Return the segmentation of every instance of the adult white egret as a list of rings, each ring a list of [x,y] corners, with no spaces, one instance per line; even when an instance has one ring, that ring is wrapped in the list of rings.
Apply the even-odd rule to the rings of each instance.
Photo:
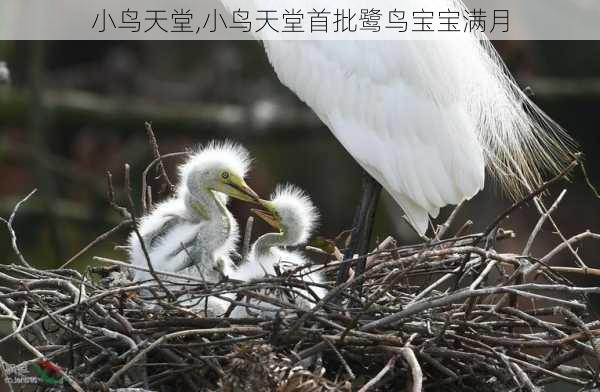
[[[518,87],[484,33],[474,31],[461,34],[457,39],[429,40],[391,40],[385,41],[363,40],[264,40],[264,48],[279,79],[312,109],[368,174],[360,206],[355,217],[352,244],[344,256],[366,253],[378,191],[377,182],[385,188],[403,210],[408,220],[421,236],[427,231],[430,216],[435,218],[442,207],[471,198],[484,187],[486,167],[510,195],[517,196],[540,184],[545,174],[559,172],[571,159],[572,142],[559,126],[540,110]],[[461,0],[429,0],[426,7],[435,10],[453,10],[469,13]],[[290,9],[295,1],[269,3],[273,9]],[[265,9],[263,0],[242,3],[249,8]],[[240,4],[234,0],[221,0],[230,11]],[[337,279],[342,281],[346,277],[347,262]],[[422,9],[417,0],[408,3],[415,9]],[[264,28],[257,38],[268,37]]]
[[[301,252],[286,250],[281,247],[295,246],[305,243],[310,236],[316,224],[318,217],[318,212],[308,195],[299,188],[289,184],[287,185],[279,185],[271,196],[270,201],[262,200],[261,203],[266,210],[253,209],[254,213],[279,231],[267,233],[258,238],[252,246],[247,261],[237,268],[229,272],[229,277],[238,280],[249,281],[267,276],[277,276],[276,268],[279,267],[282,271],[294,269],[309,264],[309,260]],[[323,283],[323,278],[320,272],[312,272],[305,275],[303,279],[312,283]],[[324,288],[312,285],[310,289],[317,297],[321,298],[325,296],[326,292]],[[314,296],[307,290],[298,291],[310,298]],[[308,302],[298,297],[297,304],[302,306]],[[234,314],[240,315],[240,311],[234,310]],[[265,306],[264,302],[259,304]]]
[[[258,195],[247,185],[244,179],[250,164],[248,151],[239,145],[228,142],[211,142],[192,155],[179,169],[180,180],[174,197],[157,205],[150,214],[142,218],[138,229],[143,239],[150,261],[155,269],[167,272],[192,271],[209,282],[218,281],[222,276],[224,263],[228,261],[229,254],[234,251],[239,238],[238,224],[226,206],[229,196],[245,201],[257,203],[259,199]],[[129,238],[129,258],[132,265],[147,267],[147,261],[135,231]],[[135,271],[134,276],[135,281],[151,279],[149,272]]]

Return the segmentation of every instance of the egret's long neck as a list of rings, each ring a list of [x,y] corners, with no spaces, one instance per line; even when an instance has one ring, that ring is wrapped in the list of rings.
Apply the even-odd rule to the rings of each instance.
[[[193,193],[188,191],[184,194],[186,207],[190,220],[195,222],[206,221],[209,227],[204,232],[211,238],[206,238],[215,246],[220,246],[225,243],[227,239],[231,236],[231,232],[233,227],[232,222],[233,217],[220,198],[216,197],[214,192],[208,189],[201,189]]]
[[[257,239],[253,245],[252,250],[257,256],[261,256],[266,255],[270,253],[272,247],[281,246],[283,241],[282,240],[284,236],[282,233],[266,233]]]
[[[221,209],[219,208],[218,201],[213,191],[208,189],[200,188],[193,192],[186,190],[183,192],[183,196],[188,214],[188,218],[193,221],[210,220],[221,214]]]
[[[298,244],[298,237],[295,230],[289,230],[288,228],[284,228],[282,232],[276,233],[268,233],[258,238],[255,242],[253,246],[253,251],[258,255],[264,255],[269,253],[273,247],[284,246],[290,246]]]

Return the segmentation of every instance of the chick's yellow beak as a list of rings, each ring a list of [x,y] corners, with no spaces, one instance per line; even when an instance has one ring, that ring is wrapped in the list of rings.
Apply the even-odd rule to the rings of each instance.
[[[257,204],[260,204],[260,198],[253,189],[249,187],[246,183],[243,178],[235,176],[231,176],[227,182],[225,182],[222,192],[232,197],[240,200],[249,202]]]
[[[253,213],[277,230],[281,230],[281,222],[278,214],[274,206],[271,202],[264,200],[260,200],[261,206],[265,207],[265,210],[255,209],[250,209]]]

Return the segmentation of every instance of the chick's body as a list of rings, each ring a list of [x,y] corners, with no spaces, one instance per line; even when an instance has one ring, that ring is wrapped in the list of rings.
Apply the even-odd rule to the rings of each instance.
[[[242,200],[255,202],[259,199],[255,192],[245,184],[244,178],[249,167],[250,161],[248,152],[240,146],[230,143],[211,143],[194,154],[180,167],[180,179],[175,196],[157,205],[152,212],[140,220],[138,231],[142,238],[148,257],[146,256],[136,233],[132,232],[129,238],[129,257],[132,264],[146,269],[149,259],[156,271],[173,272],[210,282],[218,282],[224,275],[224,265],[230,263],[229,255],[235,250],[239,237],[238,223],[226,206],[229,195]],[[149,272],[137,269],[133,272],[135,281],[145,281],[153,279]],[[180,283],[184,283],[185,279],[176,279]]]
[[[250,281],[270,276],[287,275],[302,267],[309,265],[310,261],[302,252],[283,249],[287,246],[296,246],[306,242],[314,229],[318,216],[318,212],[309,197],[300,189],[291,185],[278,186],[270,201],[263,201],[263,205],[267,206],[269,212],[257,211],[260,217],[279,228],[279,232],[265,234],[258,238],[252,247],[247,261],[238,268],[228,272],[231,278],[244,281]],[[295,274],[294,278],[303,280],[306,288],[294,290],[296,294],[290,297],[290,293],[282,290],[268,294],[284,302],[293,301],[296,306],[307,308],[318,299],[325,296],[326,290],[318,285],[324,282],[321,272],[310,272],[300,274]],[[262,308],[263,315],[269,315],[264,313],[265,308],[275,311],[279,309],[274,305],[260,301],[256,304]],[[236,316],[242,316],[248,313],[249,307],[238,307],[231,313]]]

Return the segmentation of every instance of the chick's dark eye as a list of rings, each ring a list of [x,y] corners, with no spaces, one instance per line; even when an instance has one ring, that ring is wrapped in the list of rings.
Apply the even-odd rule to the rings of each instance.
[[[223,179],[228,179],[229,177],[229,173],[227,172],[222,172],[221,176],[222,176]]]

